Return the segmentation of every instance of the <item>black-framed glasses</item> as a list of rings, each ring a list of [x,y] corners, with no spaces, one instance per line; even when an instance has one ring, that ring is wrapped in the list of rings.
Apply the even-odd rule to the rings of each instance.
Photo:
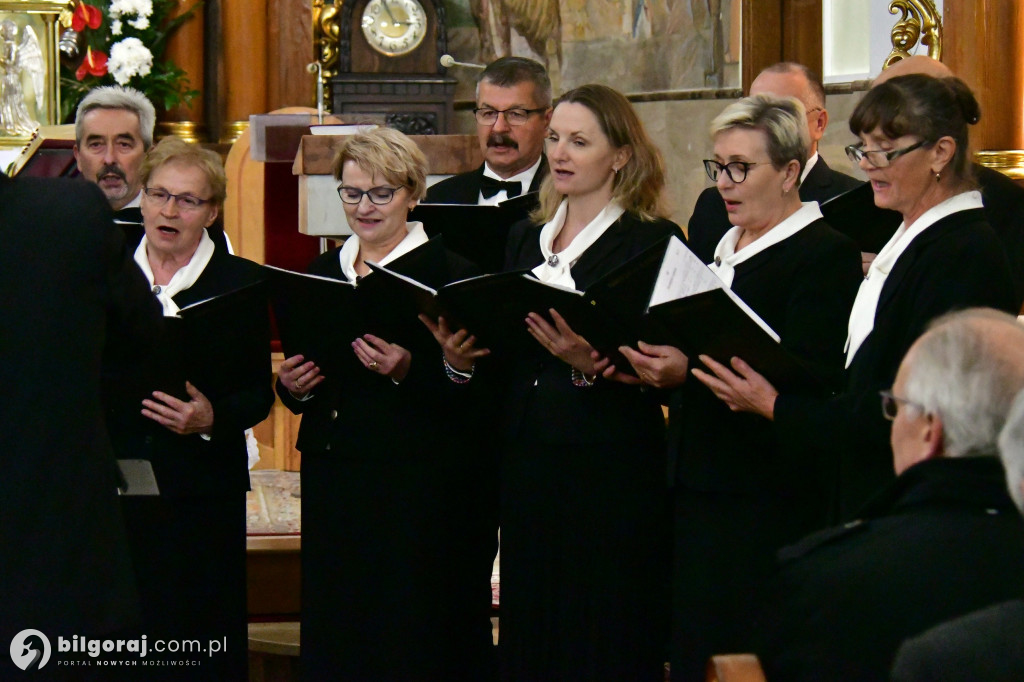
[[[165,205],[172,199],[174,199],[179,210],[186,212],[195,211],[199,209],[204,205],[211,202],[211,199],[204,199],[188,194],[174,194],[159,188],[144,187],[143,190],[144,194],[156,204],[161,207]]]
[[[530,115],[545,112],[548,107],[531,109],[519,108],[515,108],[503,110],[498,110],[487,107],[480,107],[473,110],[477,122],[484,125],[492,125],[496,123],[499,114],[503,114],[508,125],[513,126],[517,126],[525,124],[529,119]]]
[[[732,182],[738,184],[744,182],[751,167],[759,165],[764,165],[756,162],[734,161],[724,164],[712,159],[705,159],[703,162],[706,173],[711,180],[717,182],[719,175],[723,170]]]
[[[883,150],[867,150],[863,149],[863,143],[859,143],[847,146],[845,150],[848,157],[852,162],[858,164],[862,159],[866,159],[870,165],[876,168],[881,168],[888,167],[894,159],[906,154],[919,148],[927,144],[923,140],[901,149],[896,149],[887,151]]]
[[[368,197],[369,201],[373,204],[378,205],[385,205],[391,202],[396,192],[402,189],[404,186],[394,187],[381,186],[371,188],[367,190],[362,190],[358,188],[342,185],[337,188],[338,193],[343,203],[355,205],[360,203],[364,195]]]
[[[882,413],[885,419],[892,421],[896,418],[898,410],[898,404],[903,403],[917,409],[922,415],[928,411],[920,404],[910,400],[896,396],[890,391],[878,391],[881,398]]]

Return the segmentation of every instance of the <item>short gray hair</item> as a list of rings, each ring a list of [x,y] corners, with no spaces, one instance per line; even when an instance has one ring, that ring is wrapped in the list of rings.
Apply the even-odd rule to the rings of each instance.
[[[904,389],[906,399],[921,406],[929,413],[938,415],[942,421],[945,456],[996,455],[997,440],[1006,420],[1012,400],[1024,387],[1024,327],[1011,315],[991,309],[975,308],[945,315],[936,319],[916,344],[908,367]]]
[[[533,83],[535,103],[539,106],[547,108],[552,106],[552,86],[547,70],[540,62],[524,57],[506,56],[489,63],[478,79],[477,88],[477,96],[479,92],[479,83],[485,81],[495,86],[503,88],[510,88],[525,82]]]
[[[713,138],[724,131],[739,128],[763,131],[767,139],[767,149],[770,160],[777,170],[781,169],[792,160],[797,160],[802,171],[807,159],[807,150],[811,146],[804,105],[795,98],[760,94],[741,99],[727,106],[712,122],[710,131]]]
[[[95,109],[117,109],[129,111],[137,115],[140,125],[140,132],[145,149],[152,147],[155,124],[156,113],[153,105],[147,97],[140,91],[130,87],[114,86],[103,86],[92,90],[81,100],[76,112],[75,130],[76,144],[81,144],[83,135],[84,116]]]
[[[1011,408],[1004,427],[1001,432],[998,441],[1000,456],[1005,469],[1009,492],[1019,509],[1024,513],[1024,494],[1021,489],[1021,484],[1024,480],[1024,391],[1020,391],[1016,397]]]

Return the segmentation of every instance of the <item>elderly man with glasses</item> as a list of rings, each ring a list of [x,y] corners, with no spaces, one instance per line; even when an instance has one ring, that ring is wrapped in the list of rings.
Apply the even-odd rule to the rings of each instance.
[[[425,203],[494,205],[522,194],[537,191],[548,170],[543,154],[544,140],[551,113],[551,83],[545,68],[536,61],[519,57],[503,57],[491,63],[483,72],[477,85],[475,116],[480,147],[485,160],[483,165],[476,170],[454,176],[429,187]]]
[[[1024,387],[1024,328],[1010,314],[977,308],[940,317],[911,347],[900,366],[891,390],[881,391],[883,415],[892,422],[890,439],[897,478],[864,508],[858,520],[810,536],[780,552],[779,573],[770,584],[769,597],[761,616],[762,645],[757,651],[769,679],[790,680],[842,679],[846,681],[887,679],[894,655],[902,640],[943,621],[1024,594],[1024,522],[1009,495],[996,444],[1015,397]]]
[[[798,190],[801,200],[823,202],[858,186],[861,181],[830,168],[818,153],[818,144],[825,132],[829,119],[825,104],[824,87],[819,77],[804,65],[791,62],[781,62],[765,68],[751,83],[749,95],[770,94],[781,97],[794,97],[803,104],[807,117],[809,136],[808,159],[802,171]],[[699,196],[688,225],[688,242],[692,250],[706,262],[710,262],[720,239],[732,226],[723,200],[715,187],[708,187]]]

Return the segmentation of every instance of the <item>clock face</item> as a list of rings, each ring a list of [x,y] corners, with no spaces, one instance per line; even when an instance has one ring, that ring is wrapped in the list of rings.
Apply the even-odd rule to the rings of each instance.
[[[420,45],[426,33],[427,18],[423,8],[418,0],[370,0],[365,7],[362,16],[362,30],[370,46],[382,54],[389,56],[400,56],[410,53]]]

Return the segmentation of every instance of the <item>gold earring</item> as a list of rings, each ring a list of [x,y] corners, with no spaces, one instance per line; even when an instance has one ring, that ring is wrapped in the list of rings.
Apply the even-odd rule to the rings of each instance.
[[[941,174],[940,172],[936,172],[935,174],[935,178],[936,182],[940,182],[941,180]]]

